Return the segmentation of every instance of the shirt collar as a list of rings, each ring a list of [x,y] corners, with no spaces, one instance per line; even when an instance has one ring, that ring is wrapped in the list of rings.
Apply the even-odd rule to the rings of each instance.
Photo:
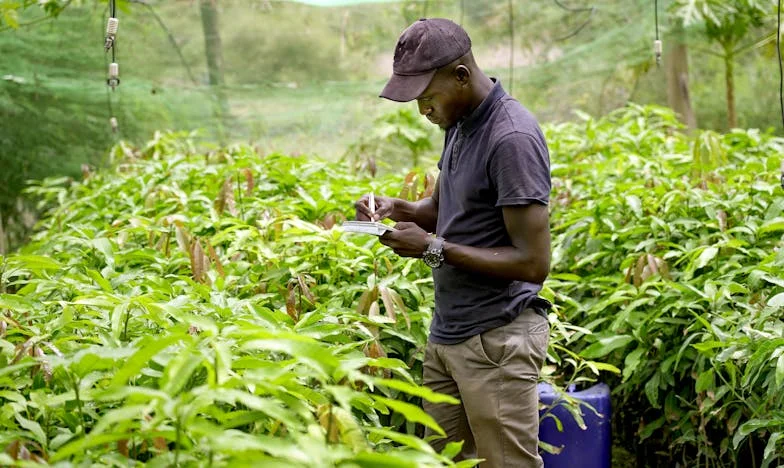
[[[465,135],[469,135],[481,125],[486,119],[489,114],[491,109],[498,100],[506,94],[499,80],[495,78],[490,79],[495,83],[491,90],[479,106],[473,110],[470,114],[459,121],[457,125],[458,129],[462,131]]]

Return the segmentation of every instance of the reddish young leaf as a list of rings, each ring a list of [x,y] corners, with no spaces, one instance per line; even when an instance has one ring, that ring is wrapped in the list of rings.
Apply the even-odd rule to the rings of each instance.
[[[216,269],[218,273],[221,277],[225,277],[225,271],[221,261],[216,252],[209,241],[210,240],[205,240],[208,250],[209,255],[212,261],[215,265]]]
[[[289,281],[287,288],[288,288],[288,292],[286,302],[286,310],[288,315],[296,322],[298,322],[298,312],[296,306],[296,289],[297,283],[295,279]]]
[[[316,281],[311,277],[307,275],[298,275],[297,280],[300,290],[306,297],[311,303],[316,303],[317,299],[315,295],[309,290],[308,284],[314,284],[315,286]]]
[[[433,195],[435,188],[435,184],[436,180],[434,176],[430,173],[426,173],[424,181],[424,190],[420,193],[419,198],[420,200],[429,197]]]
[[[250,168],[244,168],[242,172],[246,180],[246,195],[248,196],[252,195],[253,190],[255,186],[254,178],[253,173]]]
[[[129,458],[129,454],[128,439],[122,439],[118,441],[117,442],[117,449],[120,454],[127,458]]]
[[[364,315],[367,315],[370,309],[371,304],[376,302],[378,299],[378,287],[374,287],[368,290],[363,293],[359,300],[357,308],[357,312]]]

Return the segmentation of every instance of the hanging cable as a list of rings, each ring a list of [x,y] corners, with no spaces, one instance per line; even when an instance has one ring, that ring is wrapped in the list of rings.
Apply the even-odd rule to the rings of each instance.
[[[112,104],[111,94],[108,88],[113,92],[120,83],[119,74],[119,65],[117,62],[117,56],[116,52],[117,46],[117,34],[119,25],[119,21],[116,16],[116,0],[109,0],[109,15],[104,42],[104,52],[111,50],[111,63],[106,64],[108,69],[107,87],[107,104],[109,112],[109,123],[113,133],[118,133],[118,121],[114,114]]]
[[[781,0],[778,0],[777,9],[777,27],[776,36],[777,58],[779,66],[780,77],[779,84],[779,90],[780,106],[782,122],[782,126],[784,126],[784,66],[782,65],[781,44]],[[784,189],[784,160],[781,161],[781,176],[780,181],[782,189]]]
[[[654,0],[655,14],[655,32],[654,51],[657,67],[660,66],[662,54],[662,41],[660,40],[659,33],[658,5],[658,0]]]
[[[106,97],[107,107],[109,118],[109,123],[112,133],[117,133],[118,129],[118,123],[117,119],[114,115],[112,100],[112,93],[108,85],[106,88]],[[110,64],[106,55],[104,54],[105,67],[108,68]]]
[[[147,8],[149,12],[166,34],[170,43],[177,54],[189,78],[193,84],[198,86],[199,84],[194,75],[183,54],[181,49],[172,33],[161,18],[156,12],[152,5],[145,0],[127,0],[131,3],[140,4]]]
[[[111,49],[112,57],[112,62],[109,64],[107,84],[114,90],[120,83],[119,76],[119,66],[116,60],[116,44],[117,40],[116,36],[118,31],[119,21],[116,17],[116,7],[115,0],[110,0],[109,4],[110,14],[107,25],[107,29],[104,48],[107,52]]]
[[[568,7],[563,4],[558,0],[554,0],[554,3],[559,7],[564,10],[572,13],[589,12],[588,18],[578,27],[570,33],[564,36],[558,37],[553,40],[557,41],[562,41],[570,38],[575,36],[585,28],[590,22],[596,10],[596,6],[578,8],[574,8]]]

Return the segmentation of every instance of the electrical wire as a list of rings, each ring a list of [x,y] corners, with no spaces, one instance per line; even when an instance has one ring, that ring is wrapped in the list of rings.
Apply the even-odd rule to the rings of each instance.
[[[782,122],[782,126],[784,127],[784,65],[782,65],[781,44],[781,0],[778,0],[777,5],[777,23],[776,38],[777,58],[779,66],[780,77],[779,84],[779,90],[780,106]],[[784,160],[781,161],[781,171],[780,184],[783,190],[784,188]]]
[[[777,57],[779,65],[780,77],[779,88],[780,106],[782,122],[782,126],[784,127],[784,65],[782,64],[781,45],[781,0],[778,0],[777,17],[776,45],[777,49]],[[784,175],[782,175],[782,184],[784,187]]]
[[[658,0],[654,0],[655,8],[655,39],[659,41],[659,30],[658,9]]]
[[[596,11],[596,6],[578,8],[574,8],[568,7],[563,4],[558,0],[553,0],[555,4],[564,10],[574,13],[586,12],[586,11],[590,12],[588,18],[578,27],[572,32],[564,36],[554,38],[554,41],[562,41],[570,38],[575,36],[585,28],[590,22],[592,18]]]
[[[112,129],[112,133],[116,134],[118,133],[117,120],[113,110],[112,97],[113,92],[115,89],[115,85],[111,85],[107,82],[106,90],[107,96],[107,107],[109,112],[110,122]],[[111,63],[115,65],[117,58],[117,38],[115,34],[110,43],[111,53]],[[108,11],[110,18],[116,18],[116,5],[115,0],[109,0]],[[104,52],[105,69],[109,68],[107,56]],[[111,87],[111,91],[108,89]]]
[[[655,31],[654,52],[657,69],[660,66],[662,54],[662,43],[660,39],[659,32],[658,2],[658,0],[654,0],[655,27]]]
[[[116,18],[116,7],[115,0],[110,0],[110,15],[112,18]],[[112,63],[116,63],[116,41],[117,39],[115,38],[112,44],[111,51],[112,49]]]

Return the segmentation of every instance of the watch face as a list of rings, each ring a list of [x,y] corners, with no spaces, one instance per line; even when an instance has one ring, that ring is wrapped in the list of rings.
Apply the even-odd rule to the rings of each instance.
[[[423,260],[426,265],[432,268],[436,268],[440,267],[443,261],[441,255],[435,252],[425,252],[423,256]]]

